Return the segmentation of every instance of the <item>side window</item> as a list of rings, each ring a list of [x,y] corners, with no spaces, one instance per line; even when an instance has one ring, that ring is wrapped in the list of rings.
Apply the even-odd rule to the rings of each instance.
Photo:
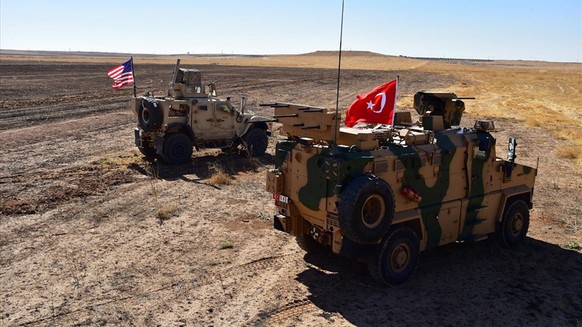
[[[231,110],[228,105],[224,104],[220,104],[218,107],[218,109],[222,111],[227,113],[231,113]]]
[[[197,109],[206,111],[208,110],[208,106],[206,105],[201,105],[197,107],[199,108]]]

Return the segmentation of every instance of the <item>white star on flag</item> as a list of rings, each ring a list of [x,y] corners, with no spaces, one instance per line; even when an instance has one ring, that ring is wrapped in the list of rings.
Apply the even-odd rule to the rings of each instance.
[[[367,109],[373,109],[374,105],[374,103],[370,100],[367,104]]]

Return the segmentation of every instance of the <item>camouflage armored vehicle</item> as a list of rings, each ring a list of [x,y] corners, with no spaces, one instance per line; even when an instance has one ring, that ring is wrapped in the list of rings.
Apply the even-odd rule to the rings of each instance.
[[[265,153],[268,142],[268,122],[272,122],[273,118],[244,114],[244,96],[241,100],[241,112],[235,109],[228,98],[224,100],[217,97],[215,83],[202,85],[200,71],[192,69],[180,69],[178,59],[167,96],[161,97],[155,97],[149,92],[143,96],[133,98],[133,105],[137,116],[138,126],[135,130],[135,144],[144,155],[148,157],[160,156],[165,162],[173,164],[188,162],[191,158],[193,148],[221,148],[225,150],[236,148],[240,145],[244,146],[251,156],[259,156]]]
[[[537,169],[515,163],[515,139],[510,139],[507,161],[496,156],[496,140],[491,133],[495,128],[492,120],[478,120],[472,128],[458,128],[466,104],[453,93],[432,93],[422,91],[414,95],[414,108],[420,115],[420,122],[412,123],[411,111],[396,112],[394,126],[382,125],[372,128],[342,127],[336,130],[336,114],[320,108],[281,103],[270,104],[289,138],[276,144],[275,169],[268,172],[266,188],[274,197],[277,211],[274,217],[274,228],[295,235],[300,245],[308,250],[318,244],[331,248],[332,252],[367,262],[372,276],[384,284],[398,284],[408,279],[416,268],[420,252],[449,243],[475,241],[494,236],[504,246],[515,246],[524,240],[527,232]]]

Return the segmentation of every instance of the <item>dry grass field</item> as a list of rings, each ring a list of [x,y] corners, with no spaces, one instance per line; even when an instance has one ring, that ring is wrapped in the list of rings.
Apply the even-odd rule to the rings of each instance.
[[[101,55],[68,53],[55,54],[0,51],[0,263],[0,326],[120,326],[322,326],[433,325],[582,326],[582,208],[582,112],[582,64],[513,61],[444,61],[385,56],[363,52],[343,53],[340,107],[343,111],[359,94],[400,75],[398,107],[411,108],[413,94],[420,89],[450,91],[477,99],[467,101],[463,125],[470,126],[478,117],[496,120],[497,152],[503,155],[509,135],[518,138],[517,161],[539,167],[529,233],[525,243],[516,249],[502,249],[489,240],[472,244],[456,244],[423,253],[416,274],[401,287],[377,288],[363,266],[325,253],[304,253],[290,236],[272,229],[273,202],[265,189],[265,171],[273,166],[273,151],[277,133],[271,138],[268,154],[258,159],[212,150],[196,151],[190,163],[174,167],[143,159],[133,145],[134,116],[129,107],[131,87],[113,91],[106,71],[127,58]],[[246,94],[254,111],[269,116],[271,109],[257,105],[263,102],[292,102],[335,108],[337,56],[329,51],[296,56],[181,56],[182,66],[202,69],[206,81],[216,80],[220,96],[231,96],[236,104],[241,94]],[[134,57],[138,94],[152,89],[157,95],[164,94],[176,56],[138,56]]]

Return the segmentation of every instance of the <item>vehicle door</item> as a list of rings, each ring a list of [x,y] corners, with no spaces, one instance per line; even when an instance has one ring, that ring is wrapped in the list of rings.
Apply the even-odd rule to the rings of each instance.
[[[428,207],[421,209],[421,214],[426,231],[427,239],[427,248],[432,248],[457,241],[459,238],[462,202],[458,200],[442,204]]]
[[[215,139],[231,139],[236,136],[235,123],[235,116],[236,118],[235,110],[229,102],[216,102],[214,107],[213,116],[213,125],[215,129],[213,137]]]
[[[194,105],[192,111],[192,123],[193,131],[197,140],[201,141],[205,139],[213,133],[211,132],[215,129],[214,122],[214,110],[215,104],[212,102],[204,102],[199,104]]]

